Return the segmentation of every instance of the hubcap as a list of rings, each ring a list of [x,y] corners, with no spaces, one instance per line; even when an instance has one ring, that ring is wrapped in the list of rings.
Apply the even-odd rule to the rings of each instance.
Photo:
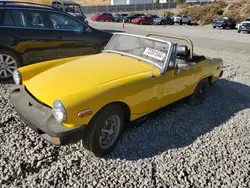
[[[120,117],[118,115],[114,115],[110,117],[104,122],[104,125],[102,129],[101,128],[101,133],[99,137],[99,141],[100,145],[103,149],[107,149],[112,146],[115,142],[119,134],[120,130],[121,123],[120,121]]]
[[[12,76],[14,71],[17,69],[17,64],[16,62],[11,56],[3,54],[0,54],[0,78],[8,78]]]

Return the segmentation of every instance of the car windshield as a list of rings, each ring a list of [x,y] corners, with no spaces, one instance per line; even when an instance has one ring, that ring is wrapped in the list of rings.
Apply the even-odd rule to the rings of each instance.
[[[250,21],[250,18],[246,18],[245,21]]]
[[[81,13],[80,8],[79,6],[75,5],[64,5],[66,12],[80,13]]]
[[[169,50],[171,43],[163,40],[150,38],[141,36],[126,34],[115,34],[108,43],[105,48],[104,47],[103,53],[110,52],[116,53],[128,56],[134,58],[139,59],[143,61],[154,65],[161,69],[162,68],[164,67],[164,64],[169,54]]]

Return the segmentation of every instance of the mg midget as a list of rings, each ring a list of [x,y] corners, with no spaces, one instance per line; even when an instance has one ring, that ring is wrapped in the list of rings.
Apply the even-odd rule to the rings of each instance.
[[[135,35],[124,33],[115,33],[104,49],[100,54],[60,59],[40,63],[20,68],[15,71],[13,77],[16,84],[10,88],[11,102],[25,123],[46,140],[53,144],[62,145],[83,141],[84,147],[96,156],[102,156],[112,151],[115,147],[120,136],[127,124],[180,99],[187,98],[189,106],[197,106],[203,102],[210,86],[222,76],[223,60],[219,58],[211,58],[195,54],[192,41],[186,37],[170,36],[153,33],[146,36]],[[183,45],[179,42],[186,42],[188,45]]]

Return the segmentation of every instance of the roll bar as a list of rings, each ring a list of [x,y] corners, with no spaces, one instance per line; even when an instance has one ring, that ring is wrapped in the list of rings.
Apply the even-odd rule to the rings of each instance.
[[[193,43],[189,38],[178,36],[167,35],[155,33],[149,33],[147,36],[147,37],[152,36],[156,36],[170,38],[181,40],[183,40],[189,43],[190,47],[190,58],[193,59],[193,52],[194,50]]]

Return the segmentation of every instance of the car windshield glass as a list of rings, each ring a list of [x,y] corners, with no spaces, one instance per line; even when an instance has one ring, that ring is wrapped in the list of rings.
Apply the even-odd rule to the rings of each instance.
[[[144,37],[141,36],[121,34],[115,34],[106,46],[103,51],[104,53],[107,52],[112,52],[121,54],[129,56],[135,58],[139,59],[152,64],[158,67],[158,68],[162,68],[164,65],[164,63],[168,56],[168,54],[170,42],[166,42],[161,40]]]
[[[244,21],[250,21],[250,18],[248,18]]]
[[[66,11],[66,12],[79,13],[81,13],[80,8],[79,6],[73,5],[66,5],[64,6]]]

